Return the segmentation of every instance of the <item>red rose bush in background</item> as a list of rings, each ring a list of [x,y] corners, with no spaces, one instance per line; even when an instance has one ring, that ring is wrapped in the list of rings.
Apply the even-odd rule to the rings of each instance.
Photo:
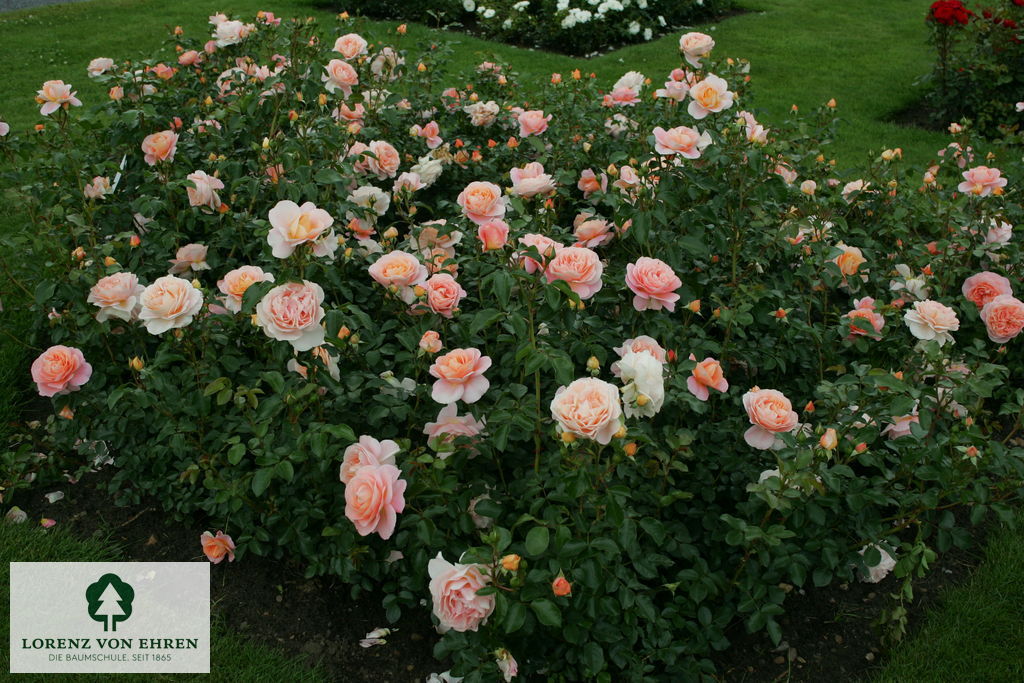
[[[5,238],[8,267],[36,322],[31,341],[43,350],[30,374],[55,413],[0,469],[0,483],[15,494],[32,479],[80,475],[113,459],[110,492],[124,503],[153,495],[176,514],[209,517],[202,548],[213,563],[263,554],[345,580],[354,595],[380,595],[392,620],[404,610],[432,610],[441,635],[435,653],[468,682],[512,675],[624,679],[709,673],[708,653],[727,647],[726,629],[737,620],[780,641],[785,585],[818,586],[892,571],[903,584],[895,609],[938,551],[970,541],[963,521],[1010,515],[1024,476],[1016,435],[1022,411],[1020,266],[1020,154],[996,144],[981,152],[967,127],[929,169],[905,168],[897,150],[886,150],[857,177],[838,174],[826,158],[834,121],[832,106],[782,121],[759,121],[745,62],[729,58],[703,33],[683,36],[678,70],[649,76],[666,87],[646,92],[646,75],[629,72],[607,91],[582,73],[558,74],[526,96],[509,66],[492,64],[468,74],[443,73],[445,48],[361,36],[346,23],[328,30],[263,14],[252,24],[215,15],[213,36],[179,37],[175,60],[92,64],[89,74],[111,89],[109,101],[76,103],[72,85],[44,84],[42,131],[8,133],[0,149],[19,162],[4,172],[35,225]]]

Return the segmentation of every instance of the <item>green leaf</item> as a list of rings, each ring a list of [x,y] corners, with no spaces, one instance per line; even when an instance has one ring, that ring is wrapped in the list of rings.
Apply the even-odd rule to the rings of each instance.
[[[585,675],[590,676],[594,676],[604,668],[604,655],[601,646],[594,642],[589,642],[584,646],[582,660],[586,668]]]
[[[510,604],[505,619],[505,632],[509,634],[513,633],[522,627],[527,614],[526,607],[523,603],[516,602]]]
[[[263,494],[269,486],[274,473],[274,468],[263,468],[255,472],[252,480],[251,487],[254,495],[259,496]]]
[[[543,554],[548,547],[550,540],[550,533],[548,527],[537,526],[530,530],[526,538],[526,550],[529,555],[536,556]]]
[[[262,379],[277,393],[282,393],[285,385],[285,381],[281,373],[277,371],[268,371],[261,374]]]
[[[344,182],[343,176],[335,170],[330,168],[325,168],[318,171],[314,176],[314,180],[319,184],[331,184]]]
[[[547,599],[542,599],[532,602],[530,605],[541,624],[555,628],[560,628],[562,623],[561,614],[560,610],[554,603]]]
[[[228,462],[233,465],[237,465],[243,458],[246,452],[246,448],[244,444],[239,443],[232,446],[227,453]]]
[[[290,483],[294,477],[294,468],[291,462],[287,460],[281,460],[274,468],[274,472],[276,476]]]

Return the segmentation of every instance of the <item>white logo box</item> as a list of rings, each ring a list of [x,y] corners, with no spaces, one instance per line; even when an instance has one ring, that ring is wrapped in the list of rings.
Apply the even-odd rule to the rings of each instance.
[[[209,673],[210,633],[210,566],[208,562],[10,563],[10,673]]]

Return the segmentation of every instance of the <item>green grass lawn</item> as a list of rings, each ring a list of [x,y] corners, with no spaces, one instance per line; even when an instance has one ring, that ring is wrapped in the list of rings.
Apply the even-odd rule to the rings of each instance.
[[[0,642],[9,643],[9,562],[42,562],[46,561],[81,562],[119,561],[121,557],[116,547],[100,539],[77,539],[58,529],[45,530],[28,522],[18,525],[7,525],[0,522],[0,601]],[[264,682],[269,681],[305,682],[326,681],[327,677],[320,670],[311,670],[302,664],[276,651],[242,638],[215,623],[212,630],[210,675],[171,675],[149,676],[147,680],[182,680],[235,682],[240,681]],[[9,675],[9,649],[5,644],[0,650],[0,677],[4,680],[31,680],[108,681],[111,675]]]

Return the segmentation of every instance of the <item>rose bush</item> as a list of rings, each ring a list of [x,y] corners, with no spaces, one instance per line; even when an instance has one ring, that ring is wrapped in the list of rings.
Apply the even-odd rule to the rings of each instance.
[[[1008,519],[1024,478],[1023,450],[1013,445],[1024,407],[1022,390],[1019,222],[1020,155],[995,145],[984,158],[966,129],[928,170],[904,167],[897,150],[886,150],[858,177],[842,177],[826,159],[835,116],[831,105],[788,120],[758,123],[745,62],[721,57],[694,37],[681,42],[680,65],[656,91],[640,73],[625,74],[611,98],[580,72],[556,75],[525,102],[512,68],[443,75],[444,48],[353,36],[344,22],[321,38],[315,25],[262,15],[250,24],[215,15],[211,35],[175,37],[176,53],[94,74],[112,89],[109,102],[72,104],[69,88],[49,88],[58,104],[32,133],[9,133],[0,146],[16,163],[3,172],[34,225],[4,238],[3,258],[36,322],[31,342],[45,351],[29,373],[55,408],[27,449],[1,461],[4,487],[111,465],[110,492],[121,502],[154,495],[175,515],[204,513],[219,536],[202,541],[210,559],[256,554],[301,562],[308,575],[337,574],[357,595],[380,595],[391,619],[405,610],[431,610],[442,635],[435,652],[466,680],[494,680],[498,673],[603,680],[688,677],[713,671],[707,654],[728,647],[727,629],[737,620],[778,640],[786,586],[821,586],[862,575],[880,579],[891,559],[905,600],[937,551],[970,542],[968,527],[992,513]],[[109,178],[109,193],[86,193],[97,177]]]

